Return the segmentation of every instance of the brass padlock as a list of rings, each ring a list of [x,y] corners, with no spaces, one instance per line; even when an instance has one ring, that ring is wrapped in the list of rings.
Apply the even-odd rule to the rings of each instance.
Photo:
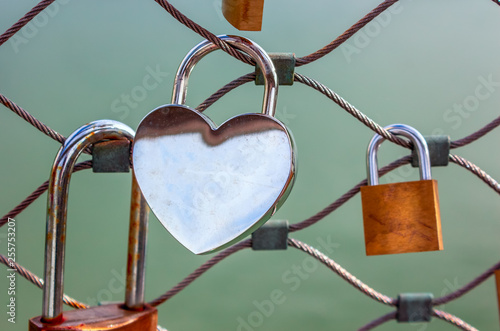
[[[498,269],[494,271],[495,276],[496,288],[498,304],[499,313],[500,315],[500,269]]]
[[[222,0],[222,12],[227,21],[239,30],[248,31],[261,31],[264,6],[264,0]]]
[[[144,303],[145,259],[145,250],[149,209],[136,182],[134,174],[132,180],[132,192],[127,267],[125,303],[105,305],[81,310],[63,311],[63,279],[65,247],[67,205],[69,186],[72,171],[78,157],[84,149],[103,140],[126,139],[132,141],[135,132],[127,126],[119,122],[107,120],[93,122],[80,128],[68,138],[57,154],[51,173],[48,190],[48,202],[45,259],[45,274],[43,292],[43,311],[41,316],[30,319],[29,326],[29,331],[44,330],[139,330],[152,331],[157,329],[157,310]]]
[[[376,255],[443,250],[437,181],[431,178],[431,167],[428,149],[425,139],[418,131],[409,126],[401,124],[394,124],[384,128],[393,134],[403,136],[411,140],[417,152],[420,166],[420,181],[404,182],[378,185],[377,153],[380,145],[385,139],[377,133],[369,143],[367,154],[367,174],[368,186],[361,187],[361,193],[366,250],[366,255]]]

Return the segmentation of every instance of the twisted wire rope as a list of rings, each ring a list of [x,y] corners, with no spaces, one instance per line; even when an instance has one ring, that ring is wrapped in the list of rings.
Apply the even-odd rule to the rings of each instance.
[[[316,223],[324,218],[333,212],[353,197],[359,192],[361,187],[367,185],[367,181],[365,178],[348,191],[339,198],[319,212],[303,221],[298,223],[293,224],[289,226],[289,231],[292,232],[302,230]],[[407,164],[411,161],[411,157],[412,156],[408,155],[390,163],[390,164],[380,169],[379,170],[379,176],[381,177],[393,170],[403,165]]]
[[[288,238],[288,245],[306,253],[318,260],[346,281],[364,294],[381,303],[391,306],[395,306],[397,302],[397,299],[389,297],[373,289],[362,282],[333,260],[318,250],[313,247],[293,238]]]
[[[433,305],[437,306],[445,304],[457,299],[469,292],[478,286],[494,274],[496,270],[500,270],[500,261],[470,282],[457,290],[449,294],[433,300]]]
[[[48,188],[49,181],[47,180],[34,191],[19,204],[14,208],[2,217],[0,219],[0,228],[7,223],[9,218],[14,218],[24,210],[32,203],[44,193]],[[92,160],[87,161],[81,162],[75,165],[73,172],[77,172],[82,170],[92,168]]]
[[[457,155],[451,154],[449,156],[450,161],[451,161],[473,173],[485,183],[498,193],[500,194],[500,187],[499,183],[484,171],[478,167],[478,166],[462,157]]]
[[[468,324],[461,319],[453,315],[439,310],[433,309],[432,315],[457,327],[463,330],[468,331],[478,331],[476,328]],[[385,323],[397,318],[397,312],[391,312],[376,319],[370,322],[364,326],[357,330],[359,331],[368,331],[373,329]]]
[[[360,331],[368,331],[373,329],[383,324],[392,320],[396,319],[398,313],[394,311],[384,315],[370,322],[357,330]]]
[[[433,316],[434,316],[455,326],[463,330],[468,331],[478,331],[476,328],[463,321],[463,320],[451,314],[447,313],[443,311],[434,309],[433,312]]]
[[[178,293],[182,290],[189,285],[212,267],[227,257],[245,248],[251,247],[251,239],[247,239],[232,246],[226,249],[209,260],[204,263],[189,275],[176,285],[164,294],[153,300],[149,304],[154,307],[158,306]]]
[[[4,264],[9,268],[16,270],[19,274],[38,287],[42,289],[44,283],[42,279],[27,269],[15,262],[8,259],[5,255],[0,254],[0,263]],[[77,309],[84,309],[90,307],[66,295],[63,295],[63,302],[67,305]]]
[[[487,134],[488,133],[497,128],[500,124],[500,116],[499,116],[489,123],[482,128],[463,138],[455,141],[451,142],[450,148],[456,148],[465,146],[481,138]]]
[[[50,5],[56,0],[42,0],[20,19],[0,36],[0,46],[8,40],[15,34],[23,27],[27,24],[37,15]]]
[[[346,41],[370,22],[399,0],[385,0],[375,8],[343,33],[338,37],[327,45],[320,49],[310,54],[296,59],[296,66],[300,66],[308,64],[319,59],[328,54],[344,43]]]
[[[163,8],[173,17],[178,21],[184,25],[204,38],[210,41],[216,45],[222,50],[237,59],[247,64],[255,65],[255,61],[247,55],[239,51],[224,41],[219,38],[214,34],[193,21],[183,14],[167,1],[165,0],[154,0]]]
[[[6,107],[11,110],[17,115],[26,121],[40,131],[46,135],[60,143],[64,143],[66,138],[37,119],[32,115],[28,112],[0,93],[0,102]]]

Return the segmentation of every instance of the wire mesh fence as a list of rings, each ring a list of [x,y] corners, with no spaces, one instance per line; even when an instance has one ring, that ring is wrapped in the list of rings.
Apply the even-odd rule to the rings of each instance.
[[[370,111],[368,106],[364,113],[359,110],[331,89],[317,80],[300,73],[300,67],[313,63],[317,60],[320,60],[322,71],[327,66],[325,57],[331,53],[342,53],[345,61],[353,61],[353,57],[363,52],[364,47],[369,46],[360,47],[369,44],[367,41],[377,37],[380,35],[373,32],[375,24],[369,25],[370,23],[378,23],[378,26],[383,27],[383,18],[387,22],[387,17],[391,17],[388,13],[392,13],[393,16],[401,13],[406,6],[413,8],[417,5],[406,3],[394,8],[400,2],[394,0],[383,2],[359,21],[326,46],[317,51],[302,57],[297,56],[297,72],[295,76],[296,85],[291,89],[298,89],[297,85],[304,85],[303,91],[306,91],[305,87],[309,87],[311,91],[303,93],[310,93],[313,98],[325,97],[335,103],[334,108],[344,110],[348,115],[338,119],[338,123],[346,121],[350,114],[354,119],[360,122],[356,127],[358,131],[364,131],[370,133],[378,133],[393,142],[407,148],[410,146],[407,142],[396,137],[382,128],[385,125],[380,125],[369,117]],[[492,107],[487,103],[498,99],[486,97],[486,94],[495,95],[496,90],[500,84],[497,81],[497,76],[500,72],[495,68],[488,68],[492,72],[480,73],[477,77],[477,82],[473,83],[470,95],[460,96],[458,104],[454,104],[444,111],[441,116],[444,121],[452,127],[457,126],[456,130],[462,132],[466,132],[466,134],[461,135],[449,133],[452,137],[452,142],[453,154],[450,154],[450,161],[473,174],[475,178],[480,180],[495,192],[500,194],[500,187],[493,177],[471,162],[455,153],[459,153],[459,148],[470,146],[482,143],[483,138],[487,139],[487,134],[495,130],[500,123],[500,116],[499,118],[493,109],[485,116],[480,119],[487,118],[489,120],[484,120],[481,125],[472,126],[468,129],[467,124],[473,120],[468,120],[480,106],[481,101],[486,101],[486,106]],[[333,260],[331,254],[326,255],[299,240],[291,238],[288,245],[302,251],[317,260],[336,273],[336,274],[369,297],[386,305],[391,306],[397,306],[397,300],[394,296],[399,292],[403,292],[407,290],[396,290],[389,296],[383,294],[363,283]],[[362,180],[364,174],[361,172],[358,179],[362,181],[355,185],[355,181],[350,178],[349,182],[352,188],[347,189],[347,193],[343,194],[338,190],[334,191],[339,198],[335,201],[312,216],[301,218],[294,218],[290,229],[293,238],[297,231],[308,229],[309,232],[314,232],[314,226],[318,226],[332,216],[331,214],[358,194],[360,187],[366,185],[366,180]],[[494,271],[499,268],[497,263],[491,267],[492,262],[469,271],[460,276],[460,285],[448,290],[449,293],[440,297],[436,296],[433,305],[439,306],[449,302],[449,301],[461,298],[464,294],[470,291],[493,275]],[[164,294],[152,301],[152,305],[159,305],[179,293],[209,269],[228,256],[232,255],[241,250],[251,247],[251,241],[247,240],[240,243],[216,255],[205,262],[197,269],[178,284],[174,286]],[[250,63],[247,57],[238,52],[234,51],[232,47],[217,39],[214,34],[209,32],[193,21],[190,20],[166,1],[157,1],[159,5],[185,26],[204,37],[218,43],[223,50],[243,62]],[[0,101],[6,108],[10,110],[47,136],[60,143],[64,141],[64,136],[53,130],[26,111],[2,94],[0,94]],[[55,1],[43,1],[38,4],[18,22],[0,36],[0,43],[4,49],[9,41],[22,31],[21,28],[32,22],[37,15],[41,15]],[[230,83],[224,86],[197,106],[199,110],[204,111],[211,106],[221,98],[222,103],[224,99],[222,97],[230,93],[236,93],[239,87],[255,79],[254,74],[250,73],[237,78]],[[116,99],[111,102],[111,113],[120,114],[126,117],[132,111],[140,104],[142,96],[138,97],[138,92],[141,88],[132,88],[129,94],[123,93]],[[368,330],[396,318],[395,312],[387,309],[382,313],[377,315],[369,314],[371,318],[364,318],[363,312],[359,311],[359,319],[355,323],[350,323],[363,330]],[[18,205],[6,213],[0,220],[0,225],[4,226],[12,219],[17,218],[19,214],[39,197],[43,194],[48,184],[44,183]],[[261,310],[252,315],[253,311],[243,318],[239,317],[235,319],[234,329],[256,329],[264,327],[266,314]],[[470,320],[470,326],[467,319],[461,320],[460,318],[440,309],[442,307],[438,307],[432,311],[434,317],[445,321],[455,326],[465,330],[476,330],[472,325],[477,324]],[[330,142],[312,142],[312,146],[317,145],[321,151],[316,157],[318,162],[322,162],[321,155],[328,153],[327,149],[338,142],[348,146],[351,137],[344,135],[338,138],[333,131]],[[164,82],[170,74],[162,71],[158,66],[154,68],[150,66],[145,69],[142,80],[143,86],[147,76],[149,80],[154,81],[159,85]],[[22,267],[9,261],[8,257],[2,255],[1,262],[7,265],[12,269],[16,269],[18,273],[37,285],[39,288],[42,282],[39,278]],[[402,157],[381,169],[381,174],[394,174],[394,170],[398,169],[409,162],[409,157]],[[286,125],[287,120],[293,122],[293,126],[301,126],[300,121],[292,117],[287,118],[285,110],[280,113],[278,110],[278,116],[283,118]],[[304,112],[298,112],[293,116],[309,117],[313,118],[314,105],[309,109],[304,109]],[[426,98],[413,90],[407,94],[411,96],[412,103]],[[76,170],[83,170],[91,167],[90,161],[85,161],[78,166]],[[81,308],[85,305],[76,302],[68,297],[67,302],[74,307]],[[283,282],[293,279],[299,279],[299,286],[305,278],[299,275],[298,278],[281,277]],[[417,272],[423,274],[418,277],[425,277],[425,264],[422,264]],[[371,91],[365,90],[359,92],[368,94],[375,99],[382,97],[379,95],[372,95]],[[480,9],[494,11],[499,9],[494,6],[485,6]],[[496,209],[494,206],[489,206],[491,212],[486,212],[481,215],[487,215],[491,214],[494,219],[495,213],[491,211]],[[465,171],[459,172],[455,172],[459,178],[468,176]],[[150,266],[161,263],[152,257],[149,262]],[[495,304],[495,293],[491,291],[491,297],[488,302]],[[457,185],[456,190],[466,191],[469,187]],[[12,51],[16,50],[13,45],[22,46],[19,42],[18,38],[15,43],[11,43]],[[479,255],[490,253],[487,245],[482,253],[475,252]],[[66,116],[71,117],[71,110],[67,110],[64,115],[60,114],[59,117]],[[362,44],[362,38],[354,40],[355,36],[363,36],[363,32],[366,39]],[[338,317],[327,322],[333,325],[338,322]],[[358,152],[360,160],[364,154],[364,149],[360,149]],[[448,263],[460,265],[460,261],[445,261]],[[389,272],[386,276],[388,278],[399,276]],[[150,289],[151,293],[157,294],[158,288]],[[66,2],[55,2],[59,7],[63,6]],[[321,179],[315,179],[309,174],[309,180],[321,181]],[[255,272],[255,267],[245,271],[249,273]],[[322,121],[321,117],[315,116],[314,121]],[[308,132],[311,136],[315,128],[310,128]],[[25,133],[20,128],[17,134],[22,135]],[[487,149],[489,144],[483,143],[482,148]],[[37,142],[31,141],[29,146],[35,146]],[[363,280],[370,284],[370,280],[364,277]],[[311,192],[310,195],[320,195],[320,193]],[[382,265],[375,261],[374,267]],[[68,130],[68,128],[61,126],[61,130]],[[335,253],[326,247],[328,253]],[[409,175],[399,175],[405,179]],[[433,282],[430,276],[427,282]],[[472,243],[468,243],[465,246],[475,245]],[[339,78],[340,83],[335,86],[341,86],[341,79]],[[487,155],[491,155],[495,153],[490,151]],[[337,172],[334,168],[332,163],[332,171]],[[481,194],[492,194],[481,191]],[[490,139],[489,146],[494,143]],[[88,210],[92,211],[92,206],[89,206]],[[474,275],[474,277],[468,277],[464,275]],[[251,286],[259,286],[250,282]],[[36,168],[36,163],[30,166]],[[309,214],[314,210],[308,209]],[[20,35],[25,39],[27,39],[25,35]],[[488,167],[495,169],[488,163]],[[473,187],[478,190],[479,185]],[[43,216],[38,218],[43,221]],[[325,227],[320,230],[325,232]],[[493,0],[493,3],[497,4],[499,3]],[[381,16],[384,12],[387,16]],[[381,75],[380,80],[385,79]],[[15,189],[9,189],[10,193]],[[393,115],[392,118],[399,118]],[[211,300],[218,300],[216,297]],[[478,54],[483,54],[479,50]],[[316,94],[312,94],[314,89]],[[142,116],[146,113],[142,111]],[[362,237],[362,232],[358,234]],[[43,258],[40,253],[39,258]],[[262,274],[262,270],[257,272]],[[278,298],[276,302],[281,302]],[[390,8],[394,11],[389,12]],[[3,62],[2,66],[7,65]],[[463,69],[463,67],[459,67],[458,69]],[[454,167],[451,164],[449,168]],[[450,225],[446,227],[451,227],[454,225]],[[335,286],[341,286],[339,283]],[[373,322],[369,321],[374,318]],[[389,25],[386,29],[390,29]],[[321,97],[318,92],[323,95]],[[365,137],[369,137],[368,133]],[[58,17],[63,15],[58,14]],[[331,197],[326,200],[331,200]],[[297,197],[298,201],[301,199]]]

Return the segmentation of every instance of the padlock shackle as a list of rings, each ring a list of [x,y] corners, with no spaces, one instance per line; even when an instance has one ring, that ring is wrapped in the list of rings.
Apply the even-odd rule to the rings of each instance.
[[[261,47],[251,40],[239,36],[225,35],[220,35],[218,37],[252,57],[261,69],[265,80],[265,87],[262,113],[270,116],[274,116],[276,107],[278,88],[278,80],[274,64],[268,55]],[[189,77],[195,65],[206,55],[220,48],[208,40],[204,40],[193,48],[185,57],[181,63],[177,71],[173,89],[172,100],[172,104],[177,104],[181,105],[185,104]]]
[[[93,122],[81,127],[68,137],[56,156],[51,172],[48,189],[45,262],[42,316],[43,321],[56,323],[62,318],[63,304],[63,280],[66,234],[67,203],[68,199],[69,185],[74,166],[79,155],[89,146],[104,140],[125,139],[132,141],[135,133],[131,128],[119,122],[110,120],[102,120]],[[144,255],[148,214],[147,205],[133,177],[131,216],[131,229],[133,224],[140,223],[139,231],[129,232],[129,254],[127,270],[126,306],[132,308],[143,305],[144,299],[144,263],[145,257],[137,255],[138,251]],[[130,261],[131,252],[134,252],[135,259]]]
[[[418,156],[419,164],[419,171],[421,180],[426,180],[431,179],[431,166],[428,147],[425,139],[417,130],[410,126],[403,124],[393,124],[383,128],[394,134],[403,136],[411,140]],[[378,164],[377,156],[379,147],[385,138],[378,134],[375,134],[368,145],[367,154],[367,181],[369,186],[375,185],[379,185]]]

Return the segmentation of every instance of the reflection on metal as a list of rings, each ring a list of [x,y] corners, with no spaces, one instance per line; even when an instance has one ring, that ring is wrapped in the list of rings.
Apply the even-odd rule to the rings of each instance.
[[[42,321],[57,323],[62,321],[62,306],[64,261],[65,251],[67,207],[69,184],[73,168],[78,157],[84,149],[91,145],[104,140],[125,139],[132,141],[134,134],[133,130],[127,126],[119,122],[108,120],[102,120],[93,122],[78,129],[67,139],[57,154],[51,173],[49,181],[45,260],[45,280],[43,298],[43,306]],[[142,306],[144,301],[144,269],[146,234],[148,215],[148,210],[136,185],[132,185],[131,228],[139,227],[140,231],[131,231],[129,235],[129,256],[127,270],[127,307],[134,308]],[[133,260],[129,257],[133,251]]]
[[[385,127],[385,129],[394,134],[403,136],[411,140],[417,153],[420,166],[419,170],[421,180],[426,180],[431,179],[431,166],[429,157],[429,153],[425,138],[415,129],[410,126],[402,124],[394,124]],[[376,133],[369,144],[367,152],[367,177],[368,185],[373,186],[379,184],[377,153],[380,145],[386,139]]]
[[[261,70],[265,80],[264,89],[263,108],[262,113],[270,116],[274,116],[276,106],[278,90],[278,78],[272,61],[267,53],[258,45],[252,41],[243,37],[235,36],[220,35],[218,37],[251,56],[254,59]],[[188,79],[195,65],[206,55],[218,49],[219,47],[206,39],[194,47],[185,57],[181,63],[176,74],[173,90],[172,99],[172,104],[180,105],[185,103],[188,85]]]
[[[226,41],[253,57],[262,70],[266,79],[265,92],[261,114],[246,114],[233,117],[218,127],[206,116],[184,105],[190,73],[197,62],[205,55],[218,48],[206,40],[193,48],[181,63],[175,81],[172,100],[173,104],[161,106],[148,114],[139,125],[133,147],[133,166],[139,184],[150,207],[160,221],[179,242],[196,254],[209,253],[226,247],[248,235],[270,218],[287,197],[294,182],[295,170],[295,156],[292,138],[285,126],[274,117],[278,87],[274,67],[264,50],[248,39],[232,36],[220,36]]]
[[[125,306],[130,309],[140,309],[144,304],[145,278],[145,269],[147,234],[148,230],[149,208],[143,196],[137,183],[134,173],[132,177],[131,204],[128,245],[127,264],[127,272],[125,296]]]

